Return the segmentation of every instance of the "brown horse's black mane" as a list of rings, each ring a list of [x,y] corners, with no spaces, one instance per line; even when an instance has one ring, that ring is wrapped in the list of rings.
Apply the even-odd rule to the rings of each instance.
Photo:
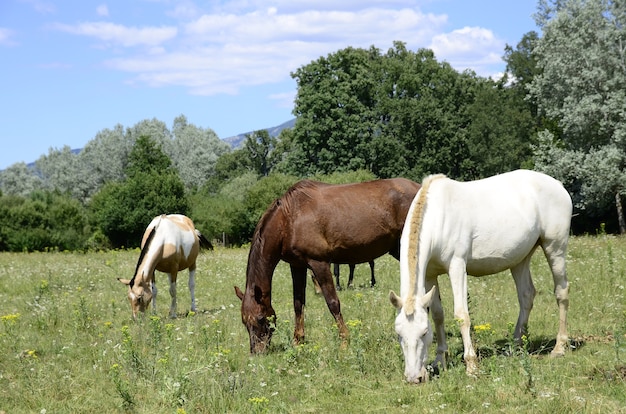
[[[145,244],[142,249],[137,263],[135,272],[130,282],[131,289],[134,285],[135,278],[137,274],[139,268],[148,250],[156,232],[158,226],[155,226],[150,233],[147,239]]]

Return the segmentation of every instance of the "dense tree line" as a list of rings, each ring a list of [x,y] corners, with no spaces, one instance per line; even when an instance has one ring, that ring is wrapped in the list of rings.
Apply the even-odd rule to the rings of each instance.
[[[210,130],[191,125],[183,115],[176,118],[170,130],[162,120],[144,120],[127,129],[120,125],[101,131],[77,154],[68,147],[52,149],[31,167],[19,162],[0,173],[0,250],[86,249],[137,246],[146,223],[156,214],[177,212],[190,215],[205,234],[228,243],[247,243],[264,208],[296,181],[306,177],[335,183],[401,176],[420,181],[426,174],[441,173],[460,180],[476,179],[519,168],[534,168],[548,173],[561,180],[573,196],[577,213],[573,227],[578,231],[596,231],[604,221],[609,231],[625,230],[621,201],[625,191],[626,141],[626,3],[603,0],[540,0],[536,20],[543,33],[527,32],[515,47],[507,45],[503,55],[508,74],[498,80],[483,78],[470,71],[458,72],[427,49],[412,51],[399,41],[385,52],[373,46],[368,49],[348,47],[315,60],[291,73],[298,86],[294,109],[296,125],[273,138],[265,130],[249,134],[241,147],[233,150]]]

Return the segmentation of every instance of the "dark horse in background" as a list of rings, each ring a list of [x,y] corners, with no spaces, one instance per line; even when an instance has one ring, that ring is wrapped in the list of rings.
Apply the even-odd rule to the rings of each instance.
[[[311,269],[320,286],[328,307],[336,321],[342,343],[347,342],[348,330],[341,313],[340,305],[330,269],[330,263],[349,264],[369,262],[388,252],[399,259],[399,242],[407,213],[420,185],[407,179],[395,178],[354,184],[332,185],[306,180],[296,183],[281,197],[273,202],[257,224],[251,243],[247,265],[245,293],[235,286],[236,295],[242,300],[241,314],[243,323],[249,332],[251,353],[263,352],[270,342],[276,315],[271,303],[273,273],[280,259],[289,263],[292,277],[295,318],[294,343],[301,343],[304,338],[304,314],[307,269]]]
[[[333,273],[335,277],[337,290],[342,290],[340,282],[340,264],[336,263],[333,263]],[[348,288],[352,288],[356,264],[350,262],[349,267],[349,271]],[[374,287],[376,283],[374,270],[375,266],[373,260],[368,262],[370,268],[371,274],[371,279],[370,286]],[[314,276],[311,276],[312,280],[314,284],[316,293],[319,294],[321,293],[321,289]]]
[[[337,263],[333,263],[333,273],[335,277],[336,281],[336,286],[337,290],[341,290],[342,288],[340,284],[340,265]],[[353,282],[355,270],[355,264],[350,262],[349,267],[349,271],[348,288],[353,287]],[[371,279],[370,286],[374,287],[376,283],[375,276],[374,266],[374,261],[370,260],[368,263],[370,268],[371,275]]]

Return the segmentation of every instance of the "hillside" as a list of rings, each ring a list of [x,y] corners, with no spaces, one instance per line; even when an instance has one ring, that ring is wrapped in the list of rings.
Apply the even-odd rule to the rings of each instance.
[[[253,133],[255,131],[250,131],[237,135],[221,139],[230,145],[233,150],[240,147],[245,139],[246,135]],[[294,118],[277,126],[265,128],[268,132],[270,136],[274,137],[278,136],[283,129],[293,128],[295,124],[295,118]],[[73,154],[78,154],[83,148],[79,148],[77,149],[72,149]],[[34,168],[35,163],[34,161],[27,164],[28,168]]]
[[[274,137],[278,136],[283,129],[292,128],[294,127],[296,119],[294,118],[284,123],[274,127],[266,128],[264,129],[268,132],[270,136]],[[222,140],[226,142],[234,149],[239,148],[245,139],[246,135],[252,134],[255,131],[251,131],[234,136],[222,139]]]

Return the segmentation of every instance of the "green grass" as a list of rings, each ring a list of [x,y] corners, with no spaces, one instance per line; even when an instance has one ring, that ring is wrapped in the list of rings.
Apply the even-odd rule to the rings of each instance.
[[[248,335],[240,319],[239,303],[232,285],[244,286],[247,249],[219,249],[201,254],[196,280],[197,314],[168,320],[169,297],[166,276],[158,274],[159,297],[158,312],[132,323],[125,288],[115,278],[131,276],[139,252],[0,254],[0,412],[22,413],[133,412],[142,413],[302,413],[342,412],[405,413],[424,412],[569,412],[606,413],[619,412],[626,407],[626,308],[625,304],[626,238],[602,236],[572,238],[568,258],[570,289],[569,331],[574,349],[561,359],[548,358],[557,330],[557,312],[551,276],[541,252],[533,258],[532,269],[537,292],[525,350],[511,346],[511,325],[516,322],[518,307],[514,284],[508,273],[470,280],[470,312],[480,359],[480,377],[467,378],[462,361],[462,342],[452,314],[452,299],[447,275],[440,278],[450,353],[447,370],[426,384],[415,386],[403,382],[403,358],[393,330],[395,311],[387,299],[389,289],[399,290],[399,265],[391,256],[376,260],[378,286],[369,289],[369,266],[358,265],[355,278],[356,289],[339,292],[343,314],[352,334],[348,349],[340,351],[336,327],[323,299],[315,294],[309,282],[305,320],[307,343],[292,347],[293,315],[289,266],[281,262],[274,277],[274,305],[279,321],[269,354],[250,357]],[[178,276],[178,313],[184,315],[189,305],[186,271]],[[347,266],[343,266],[343,281],[346,285]]]

